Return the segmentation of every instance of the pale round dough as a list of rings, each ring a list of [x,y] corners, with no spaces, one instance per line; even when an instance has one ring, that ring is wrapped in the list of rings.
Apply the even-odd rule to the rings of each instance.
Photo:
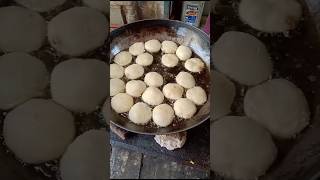
[[[264,175],[267,170],[276,158],[277,153],[277,149],[269,133],[263,128],[253,121],[246,117],[227,116],[211,124],[210,138],[211,143],[210,144],[211,170],[215,171],[218,174],[235,179],[256,179],[260,176]]]
[[[205,65],[203,61],[201,59],[197,58],[191,58],[187,60],[184,65],[186,69],[192,72],[198,73],[202,71],[205,67]]]
[[[169,54],[175,54],[177,49],[178,48],[176,43],[172,41],[168,41],[166,40],[162,42],[162,44],[161,48],[162,52]]]
[[[124,68],[121,66],[117,64],[110,64],[110,78],[122,78],[124,74]]]
[[[133,56],[137,56],[145,52],[145,46],[143,42],[137,42],[135,43],[129,47],[129,51]]]
[[[199,87],[201,86],[196,86],[192,88],[191,88],[186,91],[186,97],[190,100],[197,105],[202,105],[207,101],[207,97],[206,93],[203,88]]]
[[[181,45],[177,48],[176,53],[177,57],[181,60],[184,61],[190,58],[191,58],[192,54],[192,52],[190,48],[186,46],[182,45]]]
[[[174,108],[175,114],[179,117],[184,119],[188,119],[192,117],[193,117],[197,110],[197,109],[194,103],[190,100],[186,98],[181,98],[177,100],[176,100],[174,104]]]
[[[236,93],[236,88],[233,82],[229,80],[226,76],[216,71],[213,71],[213,76],[212,74],[213,82],[212,88],[213,102],[213,119],[211,120],[216,120],[230,113],[231,109],[230,109],[235,97]]]
[[[230,31],[223,34],[215,44],[212,51],[214,61],[213,62],[216,69],[238,82],[245,85],[255,85],[260,83],[266,80],[271,76],[272,72],[272,63],[268,51],[263,43],[253,36],[247,33],[232,31]]]
[[[132,106],[132,107],[129,112],[128,116],[129,120],[130,120],[136,124],[142,125],[146,124],[151,120],[152,114],[151,108],[146,104],[142,102],[139,102]]]
[[[153,56],[151,54],[147,53],[143,53],[143,54],[138,55],[136,59],[136,63],[143,66],[148,66],[152,64],[153,60]]]
[[[173,108],[170,105],[166,104],[161,104],[157,106],[153,109],[153,111],[152,118],[155,124],[161,127],[165,127],[171,124],[174,118],[175,117]]]
[[[125,69],[125,76],[129,79],[136,79],[141,77],[141,75],[142,77],[144,73],[144,69],[141,65],[135,64],[133,64],[131,65],[126,68]]]
[[[182,97],[184,90],[184,88],[178,84],[176,83],[170,83],[166,84],[163,88],[163,93],[165,97],[169,99],[176,100]]]
[[[115,96],[116,94],[124,92],[125,88],[125,83],[120,79],[110,79],[110,96]]]
[[[106,74],[107,74],[106,64],[102,61],[95,59],[71,59],[62,62],[55,66],[51,75],[51,92],[53,100],[66,107],[66,108],[75,112],[83,112],[88,113],[93,112],[104,99],[107,95],[108,86]]]
[[[14,1],[21,5],[27,7],[27,8],[35,11],[44,12],[51,10],[65,3],[67,1],[65,0],[16,0]]]
[[[155,72],[150,72],[146,74],[144,78],[145,83],[149,86],[159,87],[162,86],[163,82],[164,81],[162,76],[159,73]]]
[[[108,11],[108,2],[105,0],[82,0],[82,4],[88,7],[96,9],[106,14]]]
[[[121,51],[120,53],[116,54],[116,56],[114,58],[114,62],[121,66],[125,66],[131,63],[132,61],[132,55],[127,51]]]
[[[97,130],[92,129],[84,133],[76,138],[73,143],[69,145],[66,151],[62,157],[60,161],[60,171],[62,180],[83,180],[104,179],[108,176],[106,168],[108,165],[107,143],[108,143],[109,136],[105,129]]]
[[[176,77],[176,82],[183,87],[187,89],[191,88],[195,86],[195,80],[193,76],[191,76],[193,75],[187,72],[183,72],[183,71],[179,73]]]
[[[260,1],[254,0],[242,0],[239,5],[239,15],[242,20],[243,21],[251,26],[251,27],[261,31],[270,33],[277,32],[285,32],[293,29],[296,27],[302,16],[302,8],[299,2],[295,0],[258,0]]]
[[[111,106],[115,112],[120,113],[128,112],[133,105],[133,98],[129,95],[125,93],[120,93],[111,98]]]
[[[40,48],[45,40],[47,33],[46,24],[46,20],[37,13],[27,9],[21,7],[15,6],[4,7],[0,8],[0,50],[7,52],[29,52],[34,51]]]
[[[24,162],[35,164],[59,158],[64,152],[67,147],[72,141],[75,135],[75,128],[74,119],[71,113],[51,100],[39,99],[31,99],[8,113],[4,120],[3,132],[5,143],[10,150],[14,153],[16,157]]]
[[[0,109],[6,110],[14,107],[34,97],[39,97],[43,95],[47,86],[49,82],[49,74],[46,69],[45,64],[38,59],[25,53],[21,53],[15,52],[16,53],[11,53],[0,56],[0,81],[2,88],[0,88]]]
[[[284,79],[274,79],[272,80],[250,89],[247,92],[244,99],[244,109],[246,114],[251,118],[261,124],[267,129],[275,136],[281,138],[289,138],[293,137],[308,125],[310,116],[310,113],[307,101],[302,91],[298,88],[292,83]]]
[[[178,57],[174,54],[164,54],[161,59],[162,64],[167,67],[176,67],[174,66],[178,65],[179,61]]]
[[[63,54],[74,56],[82,55],[99,47],[103,45],[107,37],[107,19],[103,14],[96,10],[91,8],[85,7],[75,7],[62,12],[53,18],[48,24],[48,38],[50,43],[55,49]]]
[[[158,105],[162,103],[164,99],[164,95],[162,93],[158,88],[154,87],[148,87],[144,92],[142,95],[142,100],[150,105],[154,106]]]
[[[127,93],[132,96],[135,97],[140,97],[146,88],[147,87],[146,85],[143,81],[139,80],[132,80],[128,82],[127,81],[126,88],[126,93]]]
[[[153,39],[154,40],[150,40],[145,43],[145,48],[148,52],[152,53],[156,53],[160,51],[161,47],[161,43],[157,40]]]

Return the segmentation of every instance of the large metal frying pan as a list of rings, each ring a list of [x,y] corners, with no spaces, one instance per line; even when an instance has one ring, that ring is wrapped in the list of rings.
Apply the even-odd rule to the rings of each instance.
[[[111,32],[110,37],[110,63],[115,55],[121,51],[128,49],[131,44],[140,41],[144,42],[153,39],[157,39],[160,41],[167,40],[171,40],[184,45],[191,47],[192,51],[202,59],[210,70],[210,39],[204,32],[195,27],[179,21],[167,20],[144,20],[142,21],[138,21],[121,27]],[[110,120],[112,124],[132,132],[144,134],[166,134],[184,131],[194,127],[209,119],[210,109],[209,100],[198,112],[194,117],[181,123],[176,126],[169,126],[165,128],[160,128],[137,125],[131,122],[126,118],[112,111]]]

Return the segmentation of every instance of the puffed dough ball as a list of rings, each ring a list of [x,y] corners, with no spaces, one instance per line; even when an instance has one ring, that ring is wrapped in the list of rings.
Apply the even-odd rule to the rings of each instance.
[[[174,54],[164,54],[161,59],[162,64],[167,67],[174,67],[178,64],[179,60],[177,56]]]
[[[171,124],[174,118],[175,117],[173,108],[170,105],[166,104],[160,104],[153,109],[153,113],[152,118],[154,122],[154,123],[161,127],[165,127]]]
[[[51,10],[65,3],[67,1],[65,0],[16,0],[14,1],[21,5],[35,11],[44,12]]]
[[[59,158],[63,154],[67,147],[72,141],[75,135],[75,128],[74,119],[71,113],[51,100],[39,99],[31,99],[8,113],[4,120],[3,132],[5,143],[8,147],[15,155],[19,159],[27,163],[35,164]]]
[[[176,43],[172,41],[163,41],[162,44],[161,48],[162,52],[169,54],[175,54],[177,49],[178,48]]]
[[[125,83],[120,79],[110,79],[110,96],[113,96],[119,93],[124,92],[125,88]]]
[[[260,176],[264,175],[267,170],[276,158],[277,153],[277,149],[270,135],[266,130],[250,119],[246,117],[228,116],[210,124],[212,124],[210,135],[211,142],[214,142],[210,148],[211,160],[211,170],[215,171],[217,174],[234,179],[256,179]]]
[[[242,20],[243,21],[251,26],[251,27],[261,31],[270,33],[277,32],[285,32],[294,29],[298,23],[301,19],[302,13],[302,8],[298,1],[294,0],[283,0],[279,1],[275,0],[258,0],[260,1],[252,0],[242,0],[239,6],[239,15]]]
[[[135,64],[133,64],[131,65],[126,68],[125,69],[125,76],[129,79],[136,79],[141,77],[141,75],[142,77],[144,73],[144,69],[141,65]]]
[[[182,45],[181,45],[177,48],[176,53],[177,57],[181,60],[184,61],[190,58],[191,58],[192,54],[192,52],[190,48],[186,46]]]
[[[0,50],[7,52],[30,52],[39,49],[42,45],[45,40],[47,33],[46,22],[42,16],[37,13],[22,7],[14,6],[4,7],[0,8]]]
[[[246,114],[251,118],[261,124],[267,129],[275,136],[281,138],[289,138],[293,137],[308,125],[309,121],[310,113],[307,101],[302,91],[298,88],[292,83],[284,79],[274,79],[272,80],[250,89],[247,92],[244,99],[244,109]]]
[[[106,29],[108,23],[105,15],[94,9],[86,7],[76,7],[69,9],[62,12],[53,18],[48,24],[48,38],[50,43],[55,49],[63,54],[74,56],[82,55],[99,47],[103,45],[107,37],[107,33]]]
[[[199,73],[200,72],[205,68],[205,65],[201,59],[197,58],[191,58],[187,60],[184,65],[185,65],[185,68],[190,71],[193,72]]]
[[[162,86],[163,82],[163,78],[159,73],[155,72],[150,72],[146,74],[144,78],[145,83],[149,86],[159,87]]]
[[[174,104],[174,108],[175,114],[179,117],[184,119],[188,119],[192,117],[193,117],[197,110],[197,109],[194,103],[190,100],[186,98],[181,98],[177,100],[176,100]]]
[[[128,52],[127,51],[123,51],[119,53],[114,57],[114,62],[121,66],[125,66],[131,63],[132,59],[132,55]]]
[[[143,54],[138,55],[136,59],[136,63],[143,66],[148,66],[152,64],[153,60],[153,56],[151,54],[147,53],[143,53]]]
[[[122,78],[124,74],[124,68],[121,66],[117,64],[111,64],[110,67],[110,78]]]
[[[200,86],[196,86],[192,88],[187,90],[186,93],[186,97],[190,100],[197,105],[202,105],[207,101],[207,97],[206,93],[203,88],[200,87]]]
[[[107,13],[108,11],[108,5],[107,1],[103,0],[82,0],[82,2],[85,6],[96,9],[104,13]]]
[[[188,89],[194,87],[195,85],[195,80],[194,78],[190,73],[186,72],[180,72],[176,77],[176,82],[183,87]]]
[[[108,176],[106,170],[108,158],[107,153],[107,139],[109,139],[109,136],[105,129],[100,130],[96,130],[92,129],[84,133],[76,138],[73,143],[69,145],[66,151],[60,161],[60,168],[61,176],[62,180],[83,180],[104,179]]]
[[[120,93],[111,98],[111,106],[117,113],[121,113],[128,112],[133,105],[133,98],[129,95],[125,93]]]
[[[162,103],[164,99],[164,95],[162,93],[158,88],[154,87],[148,87],[144,92],[142,95],[142,100],[150,105],[151,105],[155,106],[160,104]]]
[[[268,52],[264,44],[259,40],[253,36],[247,33],[232,31],[230,31],[223,34],[215,44],[212,51],[214,62],[214,66],[221,72],[238,82],[245,85],[255,85],[260,83],[266,80],[271,76],[272,72],[272,63]]]
[[[148,52],[153,53],[159,52],[161,48],[161,44],[158,40],[152,39],[154,40],[150,40],[145,43],[145,48]]]
[[[230,113],[231,109],[230,109],[235,97],[236,93],[236,88],[233,82],[231,81],[226,77],[222,74],[216,71],[213,71],[213,77],[212,75],[213,81],[212,89],[213,101],[213,120],[216,120]]]
[[[126,88],[126,93],[134,97],[140,97],[146,88],[146,84],[143,81],[139,80],[132,80],[128,82],[127,81]]]
[[[163,88],[163,93],[165,97],[169,99],[176,100],[182,97],[184,91],[183,87],[176,83],[170,83],[166,84]]]
[[[129,51],[133,56],[137,56],[145,52],[145,46],[143,42],[137,42],[135,43],[129,47]]]
[[[38,59],[25,53],[11,53],[0,56],[0,81],[2,88],[0,88],[0,109],[6,110],[14,107],[34,97],[39,97],[45,94],[45,89],[49,82],[49,75],[46,68],[45,64]]]
[[[139,102],[132,106],[132,107],[129,112],[128,117],[130,120],[136,124],[142,125],[146,124],[151,120],[152,114],[151,108],[146,104],[142,102]]]
[[[81,112],[88,113],[93,112],[106,96],[108,96],[107,91],[108,90],[106,74],[107,74],[106,63],[102,61],[95,59],[72,59],[61,62],[55,67],[51,75],[51,92],[53,100],[64,106],[66,108],[75,112]]]

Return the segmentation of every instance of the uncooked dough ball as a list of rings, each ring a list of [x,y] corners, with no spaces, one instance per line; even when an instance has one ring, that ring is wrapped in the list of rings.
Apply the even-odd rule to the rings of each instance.
[[[177,49],[178,48],[176,43],[172,41],[163,41],[162,44],[161,48],[162,52],[169,54],[175,54]]]
[[[215,44],[212,51],[214,61],[213,62],[215,67],[221,72],[238,82],[245,85],[255,85],[260,83],[266,80],[271,76],[272,70],[272,63],[270,57],[264,44],[252,35],[246,33],[233,31],[230,31],[223,34]]]
[[[108,86],[106,74],[107,74],[106,64],[102,61],[94,59],[69,59],[71,60],[64,61],[57,65],[53,70],[51,77],[51,93],[54,101],[55,101],[69,109],[75,112],[82,112],[89,113],[96,110],[97,106],[101,103],[107,95]]]
[[[150,72],[146,74],[144,78],[145,83],[149,86],[159,87],[162,86],[163,82],[163,78],[159,73],[155,72]]]
[[[153,56],[151,54],[147,53],[143,53],[143,54],[138,55],[136,59],[136,63],[143,66],[148,66],[152,64],[153,60]]]
[[[194,87],[195,85],[195,80],[194,78],[190,73],[186,72],[180,72],[176,77],[176,82],[183,87],[188,89]]]
[[[117,113],[121,113],[128,112],[133,105],[133,98],[129,95],[125,93],[120,93],[111,98],[111,106]]]
[[[132,59],[132,55],[128,52],[127,51],[123,51],[119,53],[114,57],[114,62],[121,66],[125,66],[131,63]]]
[[[186,91],[186,97],[197,105],[202,105],[207,101],[207,97],[206,93],[203,88],[200,87],[200,86],[196,86],[192,88],[191,88]]]
[[[150,105],[151,105],[155,106],[160,104],[162,103],[164,99],[164,95],[162,93],[158,88],[154,87],[148,87],[144,92],[142,95],[142,100]]]
[[[162,64],[167,67],[174,67],[178,64],[179,60],[177,56],[174,54],[164,54],[161,59]]]
[[[170,105],[166,104],[160,104],[153,109],[153,113],[152,118],[154,122],[154,123],[161,127],[165,127],[171,124],[174,118],[175,117],[173,108]]]
[[[110,96],[113,96],[119,93],[124,92],[125,88],[125,83],[120,79],[110,79]]]
[[[108,23],[106,18],[103,14],[96,10],[91,8],[85,7],[75,7],[62,12],[52,19],[48,24],[48,38],[51,45],[58,51],[64,54],[73,56],[77,56],[82,55],[99,47],[103,45],[107,37],[107,33],[106,29]]]
[[[67,1],[65,0],[16,0],[14,1],[21,5],[27,7],[27,8],[35,11],[44,12],[51,10],[65,3]]]
[[[124,74],[124,68],[121,66],[117,64],[110,64],[110,78],[122,78]]]
[[[184,65],[185,65],[185,68],[190,71],[193,72],[199,73],[200,72],[205,68],[205,65],[201,59],[197,58],[191,58],[187,60]]]
[[[244,99],[244,109],[246,114],[254,120],[261,124],[273,134],[274,136],[282,138],[289,138],[293,137],[303,129],[306,127],[309,122],[310,113],[306,99],[302,91],[298,88],[292,83],[284,79],[274,79],[272,80],[250,89],[247,92]]]
[[[197,109],[194,103],[190,100],[186,98],[181,98],[177,100],[176,100],[174,104],[174,110],[176,115],[181,118],[188,119],[192,117],[193,117],[197,110]]]
[[[212,75],[213,81],[212,89],[213,99],[213,120],[216,120],[228,114],[231,110],[230,111],[231,106],[233,103],[236,93],[236,89],[234,83],[222,74],[216,71],[213,71],[213,77]]]
[[[132,96],[135,97],[140,97],[146,88],[146,84],[143,81],[139,80],[132,80],[128,82],[127,81],[126,88],[126,93],[127,93]]]
[[[51,100],[39,99],[31,99],[8,113],[4,120],[3,132],[5,143],[8,147],[15,155],[19,159],[27,163],[35,164],[59,158],[64,152],[67,147],[72,141],[75,135],[75,130],[74,119],[71,113]]]
[[[166,84],[163,88],[163,93],[165,97],[169,99],[176,100],[182,97],[184,91],[183,87],[176,83],[170,83]]]
[[[271,33],[276,32],[284,32],[295,28],[300,20],[302,15],[302,8],[298,1],[294,0],[283,0],[279,1],[275,0],[242,0],[239,6],[239,15],[242,20],[243,21],[248,24],[252,27],[258,30]]]
[[[184,61],[190,58],[191,58],[192,54],[192,52],[190,48],[186,46],[182,45],[181,45],[177,48],[176,53],[177,57],[181,60]]]
[[[129,47],[129,51],[133,56],[137,56],[145,52],[145,46],[143,42],[137,42],[135,43]]]
[[[151,120],[152,114],[151,108],[146,104],[142,102],[139,102],[132,106],[132,107],[129,112],[128,117],[130,120],[136,124],[142,125],[146,124]]]
[[[46,21],[37,13],[27,9],[21,7],[13,6],[4,7],[0,8],[0,50],[7,52],[30,52],[39,49],[42,45],[45,40],[47,33],[46,25]]]
[[[12,53],[6,54],[0,57],[0,81],[2,88],[0,88],[0,109],[6,110],[14,107],[34,97],[38,97],[44,95],[45,89],[49,82],[49,75],[45,66],[40,60],[36,58],[25,53],[17,53]]]
[[[108,176],[106,168],[108,163],[107,149],[107,145],[109,137],[105,129],[100,130],[90,130],[77,137],[72,144],[69,145],[66,151],[60,161],[60,168],[61,176],[62,180],[93,180],[104,179]]]
[[[264,175],[267,170],[276,158],[277,152],[276,146],[275,146],[269,133],[263,128],[253,121],[246,117],[227,116],[213,123],[212,124],[210,135],[211,142],[214,142],[210,149],[211,165],[211,170],[215,171],[218,174],[235,179],[256,179],[260,176]]]
[[[105,0],[82,0],[82,2],[85,6],[93,8],[98,10],[104,13],[107,13],[108,11],[108,6],[109,8],[107,1]]]
[[[129,79],[136,79],[141,77],[141,75],[142,77],[144,73],[144,69],[141,65],[135,64],[133,64],[131,65],[126,68],[125,69],[125,76]]]
[[[159,52],[161,48],[161,44],[158,40],[152,39],[154,40],[150,40],[145,43],[145,48],[148,52],[153,53]]]

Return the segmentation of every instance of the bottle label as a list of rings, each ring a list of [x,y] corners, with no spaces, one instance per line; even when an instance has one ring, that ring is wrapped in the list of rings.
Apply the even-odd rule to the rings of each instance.
[[[185,13],[185,22],[192,25],[195,25],[197,21],[198,17],[197,17],[199,13],[199,7],[196,5],[187,5],[187,7]]]

